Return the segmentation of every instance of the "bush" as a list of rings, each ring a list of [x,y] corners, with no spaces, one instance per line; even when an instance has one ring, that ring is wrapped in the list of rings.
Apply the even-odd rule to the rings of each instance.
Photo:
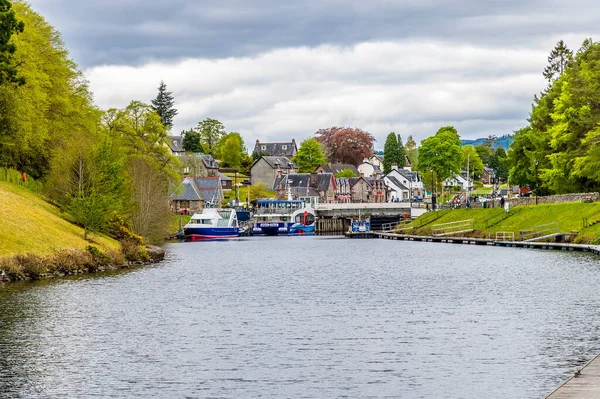
[[[90,271],[95,271],[101,268],[109,265],[111,260],[109,256],[108,256],[102,252],[96,247],[89,245],[86,248],[87,253],[89,253],[92,259],[90,267]]]
[[[0,270],[4,271],[9,280],[13,281],[16,280],[21,280],[25,278],[25,276],[21,267],[14,258],[5,257],[5,258],[0,259]]]
[[[76,273],[79,269],[89,268],[94,262],[91,253],[79,250],[68,250],[64,249],[54,254],[48,259],[48,268],[52,271],[58,272],[67,275]]]
[[[38,279],[44,277],[48,272],[46,263],[43,258],[36,255],[17,255],[14,259],[20,267],[24,275],[32,278],[33,279]]]
[[[120,240],[121,250],[123,255],[127,261],[136,262],[146,262],[150,260],[150,258],[146,251],[144,247],[139,245],[138,243],[132,240]]]

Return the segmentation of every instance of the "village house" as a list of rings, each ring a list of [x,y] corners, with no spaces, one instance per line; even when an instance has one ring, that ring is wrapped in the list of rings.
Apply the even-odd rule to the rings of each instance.
[[[171,197],[171,210],[175,213],[193,214],[195,212],[201,212],[205,206],[217,206],[223,199],[223,192],[221,180],[219,176],[203,177],[194,177],[188,176],[183,179],[181,187]]]
[[[336,184],[337,188],[335,193],[337,202],[347,203],[352,202],[357,203],[364,202],[362,203],[386,202],[387,196],[387,188],[385,182],[381,179],[358,177],[352,178],[336,178]]]
[[[358,165],[357,169],[359,173],[359,175],[361,175],[365,177],[370,177],[379,178],[382,174],[382,167],[375,163],[371,163],[370,161],[364,161],[364,162],[359,165]]]
[[[184,137],[180,135],[175,135],[177,136],[167,136],[166,139],[166,143],[172,155],[179,156],[177,155],[181,155],[186,152],[185,151],[183,147],[183,139]]]
[[[289,192],[293,199],[297,199],[304,200],[308,203],[314,205],[318,203],[330,203],[335,201],[336,183],[336,179],[332,173],[304,173],[284,174],[280,172],[273,183],[273,189],[276,193],[278,198],[282,199],[286,199]]]
[[[284,174],[291,174],[296,173],[296,168],[289,158],[284,156],[263,156],[255,161],[251,168],[251,184],[263,183],[269,188],[273,187],[273,183],[277,175],[278,171],[280,171]]]
[[[400,168],[394,163],[390,172],[384,178],[389,190],[389,200],[392,201],[396,200],[403,201],[407,201],[413,198],[418,197],[423,198],[425,195],[425,191],[421,176],[416,172],[411,171],[409,166],[405,166],[404,168]]]
[[[461,191],[472,190],[473,188],[473,179],[470,175],[467,183],[467,171],[462,171],[461,173],[451,178],[449,178],[444,181],[444,188],[450,190],[458,186]]]
[[[334,176],[341,172],[342,170],[347,169],[351,170],[357,178],[360,174],[355,165],[349,164],[336,163],[334,164],[322,164],[317,167],[314,171],[316,173],[333,173]]]
[[[294,138],[291,142],[270,142],[272,143],[256,141],[253,153],[263,156],[280,156],[287,157],[291,159],[298,153],[298,149]]]

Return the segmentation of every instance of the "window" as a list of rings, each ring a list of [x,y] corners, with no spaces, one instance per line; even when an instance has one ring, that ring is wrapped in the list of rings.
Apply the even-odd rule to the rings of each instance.
[[[282,145],[282,150],[287,150],[287,145]]]
[[[267,147],[266,145],[262,145],[261,148],[262,151],[266,151]]]
[[[222,187],[226,187],[226,182],[227,181],[223,180],[220,182],[222,183]]]

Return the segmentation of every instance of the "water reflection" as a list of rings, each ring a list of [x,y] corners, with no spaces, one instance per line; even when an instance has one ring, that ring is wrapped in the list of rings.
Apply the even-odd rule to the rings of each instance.
[[[160,265],[121,273],[46,282],[7,285],[0,288],[0,392],[9,397],[276,397],[480,397],[493,398],[542,397],[600,349],[597,282],[600,277],[597,258],[584,254],[372,240],[344,240],[321,237],[260,237],[228,242],[172,244],[168,259]]]

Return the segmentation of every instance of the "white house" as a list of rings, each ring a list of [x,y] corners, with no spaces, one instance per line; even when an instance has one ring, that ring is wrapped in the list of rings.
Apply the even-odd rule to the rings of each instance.
[[[467,171],[462,171],[461,173],[452,178],[449,178],[444,181],[444,186],[448,188],[459,186],[463,190],[468,190],[466,189],[473,190],[473,178],[469,175],[469,181],[467,185]]]
[[[391,172],[384,176],[384,180],[388,187],[389,197],[392,201],[397,198],[402,201],[406,200],[407,201],[411,198],[417,196],[423,197],[425,193],[424,187],[421,176],[416,172],[412,172],[408,166],[400,169],[394,164]]]
[[[356,167],[361,175],[366,178],[370,177],[374,177],[377,178],[377,177],[382,175],[382,169],[378,166],[377,165],[366,161]]]

